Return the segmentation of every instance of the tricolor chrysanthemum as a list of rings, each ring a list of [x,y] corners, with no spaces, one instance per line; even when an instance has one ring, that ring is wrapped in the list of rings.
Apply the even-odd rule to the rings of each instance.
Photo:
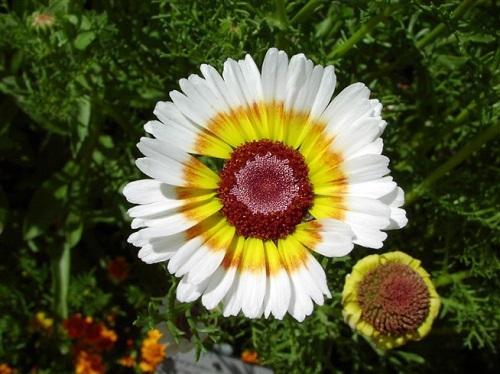
[[[383,230],[403,227],[407,221],[403,209],[403,192],[389,176],[389,159],[381,154],[383,146],[381,135],[386,125],[380,114],[382,106],[378,100],[369,98],[370,90],[362,83],[351,84],[331,100],[336,82],[334,67],[315,65],[302,54],[289,58],[285,52],[272,48],[267,52],[260,72],[251,56],[239,61],[229,59],[225,62],[222,76],[210,65],[201,65],[202,77],[194,75],[180,81],[181,91],[170,92],[171,101],[159,102],[154,111],[159,120],[148,122],[144,129],[153,136],[141,138],[137,146],[146,157],[136,160],[137,167],[150,178],[129,183],[123,191],[128,201],[139,205],[129,210],[133,229],[141,229],[130,236],[129,242],[140,248],[139,257],[147,263],[168,261],[168,271],[182,278],[177,290],[177,299],[187,303],[200,298],[205,308],[212,309],[222,303],[224,316],[237,315],[240,311],[249,318],[272,315],[280,320],[287,312],[300,322],[312,312],[314,303],[323,305],[325,295],[330,296],[324,271],[312,252],[330,257],[347,255],[355,244],[379,249],[387,235]]]
[[[410,340],[419,340],[429,333],[433,322],[439,312],[440,300],[427,272],[420,265],[420,261],[402,252],[397,251],[378,255],[370,255],[357,262],[350,275],[346,278],[342,298],[344,318],[349,325],[373,341],[379,348],[388,349],[399,346]]]

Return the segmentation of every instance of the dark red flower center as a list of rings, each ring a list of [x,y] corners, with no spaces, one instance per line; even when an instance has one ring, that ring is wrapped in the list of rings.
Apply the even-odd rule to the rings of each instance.
[[[223,205],[223,213],[229,222],[235,226],[238,234],[247,237],[257,237],[265,240],[282,238],[294,231],[296,225],[301,222],[311,205],[313,196],[312,189],[308,176],[308,168],[302,155],[297,151],[281,143],[267,140],[246,143],[236,148],[220,173],[220,182],[218,193]]]
[[[389,262],[376,268],[367,274],[361,282],[358,291],[358,298],[362,311],[361,318],[370,324],[379,332],[384,335],[400,335],[410,332],[414,332],[426,319],[429,311],[430,297],[427,287],[421,276],[408,265],[393,262]]]

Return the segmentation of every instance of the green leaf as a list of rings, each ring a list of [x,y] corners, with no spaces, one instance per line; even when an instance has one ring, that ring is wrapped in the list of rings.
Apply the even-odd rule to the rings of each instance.
[[[68,189],[68,185],[57,176],[56,176],[43,183],[41,187],[36,191],[29,205],[28,212],[24,222],[23,231],[24,240],[31,240],[44,233],[52,226],[56,226],[63,217],[65,213],[65,206]]]
[[[86,49],[94,40],[96,38],[96,34],[92,31],[83,31],[78,35],[74,41],[74,45],[76,49],[82,50]]]
[[[77,245],[80,240],[82,236],[84,226],[82,216],[74,212],[70,212],[66,220],[64,231],[65,231],[66,245],[72,248]]]
[[[89,133],[89,128],[91,116],[91,102],[88,96],[84,96],[77,100],[77,106],[76,127],[75,127],[72,135],[73,141],[73,151],[75,155],[78,152]]]

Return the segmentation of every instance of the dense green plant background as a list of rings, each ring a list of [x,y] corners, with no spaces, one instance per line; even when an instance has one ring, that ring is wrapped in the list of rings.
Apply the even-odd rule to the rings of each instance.
[[[150,1],[114,0],[1,1],[0,9],[0,360],[25,373],[35,367],[42,372],[72,372],[67,337],[58,329],[48,337],[28,327],[36,312],[42,310],[58,320],[77,312],[103,319],[111,311],[118,316],[117,333],[122,339],[167,318],[171,329],[192,333],[199,349],[223,342],[258,351],[263,364],[283,373],[354,372],[494,372],[500,332],[500,215],[499,90],[499,8],[495,1],[339,1],[305,0],[266,2],[229,0],[221,1],[161,0]],[[126,211],[129,206],[120,192],[125,183],[140,177],[133,161],[139,154],[135,146],[157,101],[166,99],[179,79],[197,71],[201,62],[221,67],[226,57],[241,58],[247,51],[260,63],[267,48],[276,45],[291,54],[303,52],[317,64],[335,64],[339,89],[359,80],[367,84],[384,105],[383,114],[389,124],[384,136],[385,152],[390,158],[394,177],[407,192],[409,225],[398,232],[390,232],[383,251],[400,249],[421,260],[436,282],[444,305],[429,337],[383,355],[342,322],[339,298],[345,276],[357,260],[373,251],[357,247],[349,257],[324,262],[334,297],[301,324],[288,317],[283,321],[224,318],[217,312],[210,313],[199,306],[173,304],[175,280],[159,265],[144,266],[136,257],[136,249],[125,242],[130,230]],[[105,262],[117,255],[125,256],[132,266],[128,281],[118,285],[108,281]],[[56,18],[52,26],[41,28],[33,24],[35,14],[48,12]],[[167,302],[166,312],[155,311],[163,298]],[[208,332],[208,339],[196,338],[200,332]]]

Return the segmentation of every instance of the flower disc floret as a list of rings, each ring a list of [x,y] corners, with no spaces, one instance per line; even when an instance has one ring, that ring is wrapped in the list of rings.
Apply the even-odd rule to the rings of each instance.
[[[387,349],[402,345],[409,340],[420,340],[430,331],[432,324],[438,313],[440,305],[440,300],[427,272],[420,265],[419,261],[402,252],[397,251],[386,253],[382,255],[370,255],[357,262],[350,275],[346,278],[342,298],[344,318],[351,327],[357,330],[383,349]]]
[[[379,332],[386,335],[398,335],[416,331],[428,314],[430,302],[430,297],[427,287],[421,277],[410,266],[397,263],[387,263],[373,270],[365,276],[358,289],[358,297],[362,313],[361,318],[369,323]]]
[[[235,150],[221,172],[218,193],[223,205],[222,212],[230,223],[235,226],[238,234],[247,237],[254,237],[266,240],[282,238],[293,232],[297,224],[301,222],[311,205],[313,197],[311,185],[308,178],[308,169],[301,154],[293,149],[281,143],[264,140],[244,144]]]

